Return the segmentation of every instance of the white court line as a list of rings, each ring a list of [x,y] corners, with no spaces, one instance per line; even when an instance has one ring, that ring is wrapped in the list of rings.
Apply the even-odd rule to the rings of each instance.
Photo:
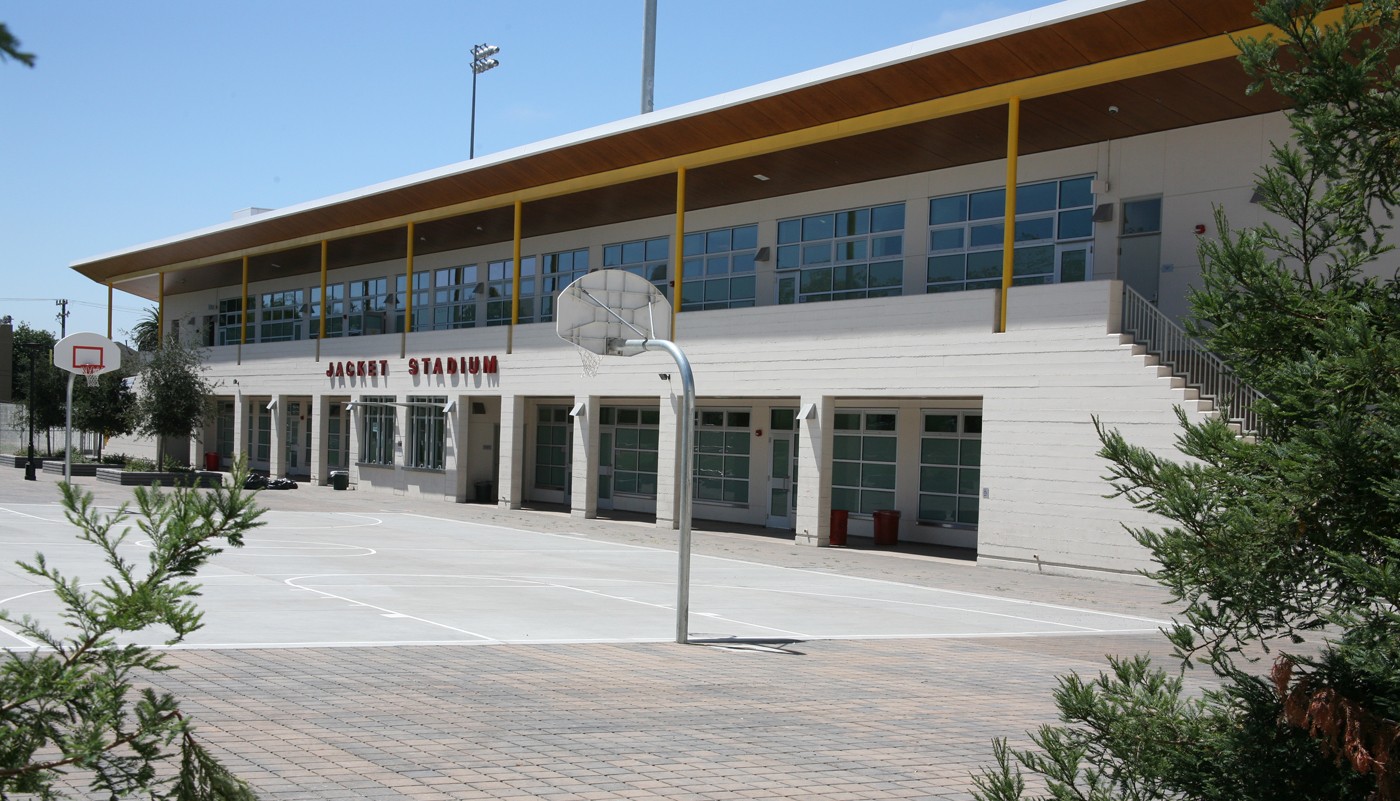
[[[302,580],[318,578],[323,576],[313,574],[309,575],[292,577],[284,580],[284,584],[300,589],[316,593],[328,598],[336,599],[375,610],[396,615],[423,623],[479,638],[486,641],[496,641],[495,639],[479,633],[447,625],[412,615],[405,614],[394,610],[310,587],[295,583]]]
[[[840,578],[974,598],[1098,616],[1139,621],[1157,626],[1171,625],[1171,621],[1121,613],[1108,612],[1024,599],[917,585],[883,579],[862,577],[803,568],[769,565],[763,563],[729,557],[693,554],[694,558],[730,562],[743,565],[829,577],[836,576]],[[556,538],[567,537],[573,538],[577,535],[534,531],[410,513],[398,513],[405,516],[416,517],[467,526],[479,526]],[[674,554],[675,550],[627,543],[607,543],[608,546],[657,552],[663,554]]]
[[[323,525],[301,526],[267,524],[260,526],[256,530],[264,531],[273,530],[342,530],[381,527],[384,523],[383,519],[354,513],[335,512],[331,514],[339,516],[362,518],[371,522],[345,525]],[[268,510],[279,515],[299,515],[320,516],[320,513],[308,512],[295,512],[284,510]]]
[[[18,510],[11,507],[0,507],[0,511],[24,517],[49,523],[68,523],[66,517],[62,517],[57,519],[42,517],[18,511]],[[36,505],[40,507],[45,505]]]

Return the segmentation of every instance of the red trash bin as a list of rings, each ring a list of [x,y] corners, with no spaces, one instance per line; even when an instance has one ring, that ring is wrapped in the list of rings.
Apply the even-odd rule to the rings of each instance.
[[[899,525],[901,514],[898,510],[878,510],[873,513],[874,525],[874,543],[876,547],[893,547],[897,544]]]
[[[845,546],[847,542],[848,520],[849,513],[847,510],[831,509],[831,515],[829,541],[830,546]]]
[[[220,458],[218,452],[206,452],[204,455],[205,469],[208,471],[219,471],[220,467]]]

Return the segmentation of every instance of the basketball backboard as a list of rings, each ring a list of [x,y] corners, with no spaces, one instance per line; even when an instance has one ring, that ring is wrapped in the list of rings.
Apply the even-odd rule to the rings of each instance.
[[[638,347],[624,348],[623,343],[629,340],[671,340],[671,305],[659,289],[645,278],[625,270],[605,269],[586,274],[575,280],[562,291],[556,306],[556,330],[559,337],[589,352],[601,355],[634,355],[643,349]]]
[[[121,363],[121,355],[119,347],[111,340],[98,334],[89,332],[78,332],[61,339],[53,348],[53,363],[58,367],[69,372],[82,375],[98,375],[118,369]]]

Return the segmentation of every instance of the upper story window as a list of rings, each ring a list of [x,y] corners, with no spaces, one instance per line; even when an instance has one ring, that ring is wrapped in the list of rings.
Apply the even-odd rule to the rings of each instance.
[[[650,239],[611,244],[603,247],[603,267],[623,269],[643,277],[655,285],[666,298],[671,299],[669,283],[668,252],[669,237],[661,237]]]
[[[507,259],[487,263],[487,293],[486,326],[511,325],[513,315],[512,311],[514,284],[514,259]],[[536,257],[527,255],[521,261],[518,323],[533,323],[536,281]]]
[[[755,256],[757,252],[757,225],[748,225],[686,234],[683,240],[683,284],[681,311],[726,308],[755,306]]]
[[[244,301],[239,297],[220,299],[218,306],[217,329],[217,344],[222,345],[240,344],[243,340],[243,315]],[[255,313],[256,305],[253,297],[246,299],[248,312],[250,317]]]
[[[585,248],[545,254],[542,259],[541,291],[539,301],[540,308],[539,322],[548,322],[554,319],[555,300],[561,291],[579,277],[589,272],[589,250]]]
[[[389,290],[389,280],[385,277],[373,278],[348,282],[349,296],[346,324],[346,335],[350,336],[373,335],[394,332],[392,316],[395,312],[395,300]]]
[[[819,214],[779,221],[777,246],[778,302],[782,304],[900,295],[903,287],[903,235],[905,208],[903,202],[886,205]]]
[[[1086,280],[1088,274],[1093,225],[1092,179],[1091,175],[1017,186],[1013,265],[1013,285],[1043,284]],[[1006,196],[1004,187],[995,189],[931,198],[929,206],[929,251],[926,288],[929,293],[1000,287],[1003,269],[1002,259]]]
[[[444,330],[474,327],[477,323],[478,265],[465,265],[434,270],[432,277],[431,310],[431,322],[424,325],[432,330]]]
[[[288,290],[264,293],[260,297],[260,319],[258,341],[266,342],[298,340],[303,338],[303,315],[305,299],[305,290],[301,289]]]

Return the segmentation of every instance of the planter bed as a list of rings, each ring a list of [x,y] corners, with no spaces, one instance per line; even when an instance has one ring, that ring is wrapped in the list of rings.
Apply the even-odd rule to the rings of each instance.
[[[122,470],[121,465],[91,463],[72,463],[70,472],[71,476],[78,477],[78,476],[87,477],[95,476],[98,468]],[[64,462],[60,459],[51,459],[44,463],[42,468],[44,472],[59,475],[64,475]]]
[[[190,486],[202,488],[211,488],[223,486],[223,474],[219,472],[205,471],[182,472],[130,471],[117,468],[100,468],[96,470],[97,481],[127,486],[147,486],[157,483],[164,487],[181,486]]]
[[[15,455],[5,454],[0,456],[0,467],[8,466],[15,468],[22,469],[26,466],[27,460],[27,455]],[[43,466],[44,459],[36,456],[34,461],[37,469]]]

